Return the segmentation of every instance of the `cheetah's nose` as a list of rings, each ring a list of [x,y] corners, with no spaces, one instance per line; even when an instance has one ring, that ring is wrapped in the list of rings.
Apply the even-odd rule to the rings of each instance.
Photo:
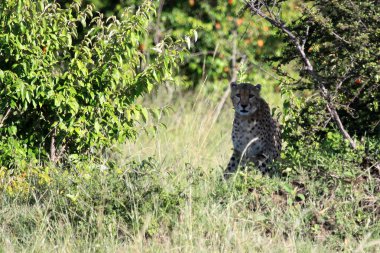
[[[244,110],[248,105],[245,105],[241,104],[241,106]]]

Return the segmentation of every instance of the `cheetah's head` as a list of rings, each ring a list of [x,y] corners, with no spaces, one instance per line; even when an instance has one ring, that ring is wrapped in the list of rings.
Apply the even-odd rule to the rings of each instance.
[[[260,96],[261,84],[254,85],[247,83],[242,83],[238,84],[238,83],[233,82],[230,84],[231,88],[231,97],[233,105],[235,110],[239,115],[246,116],[250,115],[256,112],[259,108],[260,100],[261,100]]]

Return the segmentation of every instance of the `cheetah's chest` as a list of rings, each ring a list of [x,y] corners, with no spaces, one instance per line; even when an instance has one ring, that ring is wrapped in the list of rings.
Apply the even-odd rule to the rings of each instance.
[[[262,130],[263,130],[262,125],[259,121],[250,119],[247,120],[239,121],[235,120],[232,133],[232,137],[234,148],[237,151],[241,153],[245,152],[249,156],[254,156],[263,151],[263,147]]]

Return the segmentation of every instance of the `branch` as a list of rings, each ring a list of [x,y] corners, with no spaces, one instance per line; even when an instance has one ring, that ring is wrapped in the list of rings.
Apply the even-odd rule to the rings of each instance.
[[[309,58],[307,56],[304,50],[304,45],[306,42],[306,37],[302,42],[293,32],[288,29],[283,21],[278,18],[273,18],[273,14],[269,16],[260,9],[263,5],[267,6],[261,1],[253,0],[246,2],[246,3],[253,14],[257,15],[263,18],[286,34],[295,47],[305,65],[305,69],[317,84],[320,92],[321,97],[326,101],[326,105],[327,109],[331,115],[339,129],[344,138],[348,140],[352,148],[356,150],[356,145],[354,141],[345,129],[342,123],[334,105],[332,102],[331,96],[329,90],[325,87],[325,83],[323,79],[314,69]],[[308,34],[308,28],[307,31]]]
[[[230,83],[233,82],[235,82],[237,79],[237,66],[236,62],[237,54],[237,32],[235,29],[233,32],[233,41],[232,62],[232,73]],[[215,111],[214,115],[215,115],[212,122],[212,125],[216,122],[226,101],[227,100],[230,93],[230,85],[228,85],[228,87],[226,91],[224,93]]]
[[[309,34],[310,26],[307,26],[306,30],[306,34],[304,39],[302,41],[302,45],[301,46],[303,51],[304,51],[306,42]]]
[[[52,133],[50,145],[50,160],[54,163],[58,162],[57,161],[56,150],[56,143],[55,145],[56,137],[56,129],[55,127]]]
[[[162,35],[160,27],[161,17],[162,12],[164,4],[165,4],[165,0],[160,0],[159,3],[159,5],[157,13],[157,18],[155,26],[156,32],[155,30],[154,38],[154,42],[156,46],[160,41]]]
[[[50,160],[55,164],[59,162],[64,154],[66,150],[66,144],[62,144],[60,145],[62,146],[57,146],[56,140],[57,142],[57,129],[56,127],[52,130],[51,134],[50,151]],[[59,147],[59,149],[57,148]]]
[[[3,124],[8,117],[11,112],[11,108],[9,108],[6,112],[4,116],[0,121],[0,127],[4,126],[3,125]]]
[[[340,40],[344,42],[349,45],[352,44],[350,42],[346,40],[336,33],[332,31],[332,35],[338,40]]]

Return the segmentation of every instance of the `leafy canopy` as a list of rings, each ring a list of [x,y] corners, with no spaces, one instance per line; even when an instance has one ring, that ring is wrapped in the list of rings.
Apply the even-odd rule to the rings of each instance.
[[[148,24],[155,11],[151,1],[145,1],[135,13],[127,9],[119,20],[113,17],[106,19],[99,13],[95,13],[91,4],[83,9],[76,2],[65,8],[61,8],[59,4],[45,0],[40,1],[24,0],[21,1],[1,1],[0,6],[0,49],[0,164],[10,165],[27,158],[41,158],[49,156],[53,160],[58,160],[63,153],[73,154],[86,152],[93,148],[107,147],[116,141],[122,141],[135,135],[134,121],[148,118],[148,111],[135,101],[138,97],[148,92],[161,83],[171,78],[172,71],[185,51],[182,40],[175,41],[166,37],[152,49],[153,60],[147,63],[144,55],[138,50],[147,31]]]

